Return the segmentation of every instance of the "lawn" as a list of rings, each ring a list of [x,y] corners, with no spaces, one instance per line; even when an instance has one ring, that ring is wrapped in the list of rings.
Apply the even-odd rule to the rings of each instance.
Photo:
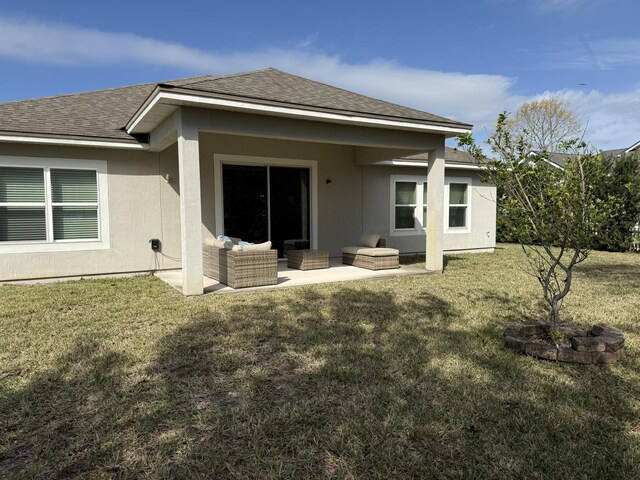
[[[613,366],[584,366],[552,363],[518,355],[502,346],[501,333],[505,324],[542,315],[537,283],[527,272],[517,246],[503,245],[493,254],[447,256],[445,274],[314,286],[234,295],[218,295],[186,299],[153,277],[65,282],[41,286],[0,286],[0,478],[492,478],[640,478],[640,255],[595,253],[578,272],[565,312],[567,321],[587,325],[605,321],[627,333],[627,358]]]

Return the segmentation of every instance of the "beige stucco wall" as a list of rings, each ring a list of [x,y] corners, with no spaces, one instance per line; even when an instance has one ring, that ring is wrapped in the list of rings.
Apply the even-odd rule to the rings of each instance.
[[[318,175],[318,248],[330,250],[333,256],[339,255],[341,247],[354,242],[362,232],[362,168],[354,163],[354,148],[350,146],[282,140],[215,134],[202,134],[200,143],[201,171],[203,194],[203,235],[215,235],[223,232],[215,232],[215,216],[214,175],[213,167],[215,154],[240,155],[317,161]],[[331,184],[327,186],[326,179],[331,179]]]
[[[181,267],[178,159],[176,144],[158,153],[89,148],[0,144],[0,155],[73,159],[94,159],[107,161],[109,206],[110,248],[106,250],[10,254],[0,254],[0,281],[24,279],[146,271]],[[316,161],[318,190],[318,248],[329,250],[332,256],[339,256],[342,246],[354,244],[362,232],[378,232],[403,253],[425,251],[425,235],[398,237],[390,235],[390,175],[395,174],[426,174],[426,169],[418,168],[357,165],[358,150],[353,146],[206,133],[200,136],[200,162],[203,236],[216,235],[215,202],[214,154],[243,155]],[[472,195],[472,226],[469,234],[445,234],[445,250],[494,248],[495,241],[495,188],[481,183],[476,174],[447,170],[447,176],[458,175],[473,178]],[[161,238],[162,252],[156,259],[149,245],[150,238]]]
[[[107,160],[109,209],[110,248],[105,250],[27,253],[0,253],[0,280],[11,280],[110,273],[147,271],[155,269],[155,260],[149,244],[150,238],[160,238],[175,244],[175,234],[163,235],[163,225],[161,211],[163,204],[168,206],[164,220],[170,222],[170,214],[178,194],[159,176],[159,154],[106,149],[0,144],[0,155],[12,156],[103,160]],[[175,268],[180,264],[158,255],[158,267],[163,268]]]
[[[426,168],[395,166],[359,165],[355,163],[357,156],[355,147],[217,134],[201,134],[200,148],[203,197],[203,236],[223,233],[215,231],[215,208],[213,159],[214,153],[318,161],[318,248],[328,250],[332,256],[340,256],[342,247],[354,244],[362,233],[378,232],[387,239],[389,245],[399,249],[402,253],[425,252],[425,234],[412,236],[392,236],[390,230],[390,187],[391,175],[422,175],[426,177]],[[471,198],[471,227],[469,233],[445,233],[444,243],[446,251],[491,249],[495,247],[495,187],[481,182],[479,176],[474,171],[446,169],[446,177],[466,177],[472,179]],[[331,180],[331,185],[326,183],[327,178]]]
[[[372,166],[364,166],[363,175],[364,223],[363,227],[365,231],[379,233],[386,238],[389,246],[399,249],[402,253],[425,252],[425,237],[424,233],[413,235],[394,235],[391,231],[391,175],[418,175],[426,178],[426,167],[422,168],[398,166]],[[471,225],[468,233],[447,233],[445,225],[444,244],[444,250],[448,251],[493,249],[495,245],[495,223],[496,217],[495,186],[483,183],[476,172],[469,170],[456,170],[447,168],[445,172],[446,178],[462,177],[471,179]],[[449,205],[445,202],[445,208]]]

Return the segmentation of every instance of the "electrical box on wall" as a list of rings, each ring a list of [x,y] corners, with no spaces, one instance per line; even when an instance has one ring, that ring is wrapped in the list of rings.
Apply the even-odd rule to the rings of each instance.
[[[151,249],[155,252],[157,252],[161,249],[160,248],[161,243],[159,239],[152,239],[149,241],[151,245]]]

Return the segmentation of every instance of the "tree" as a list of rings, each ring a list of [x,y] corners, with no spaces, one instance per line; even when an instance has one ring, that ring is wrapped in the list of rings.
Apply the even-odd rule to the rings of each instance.
[[[582,124],[570,107],[567,102],[555,96],[526,102],[521,105],[513,118],[505,121],[504,128],[509,131],[514,138],[519,135],[526,136],[533,150],[540,152],[555,152],[559,151],[562,143],[579,135],[582,129]]]
[[[598,183],[604,172],[604,163],[600,156],[588,150],[585,143],[573,140],[562,146],[574,153],[567,161],[565,170],[552,167],[546,160],[546,153],[531,157],[532,141],[526,132],[513,134],[508,125],[508,115],[504,113],[499,116],[495,130],[487,142],[497,156],[496,160],[490,161],[485,157],[481,148],[476,145],[470,133],[459,137],[459,146],[476,158],[487,180],[495,184],[503,196],[499,204],[500,213],[510,219],[509,227],[523,250],[541,287],[550,322],[555,325],[559,323],[562,304],[572,285],[574,267],[587,259],[595,239],[600,233],[615,202],[615,198],[609,198],[605,201],[598,196]]]
[[[620,156],[620,157],[605,156],[604,160],[607,173],[601,180],[598,191],[598,195],[605,200],[610,196],[615,197],[618,201],[615,209],[606,228],[597,239],[595,248],[612,251],[628,251],[633,243],[632,233],[634,226],[640,222],[640,155],[633,153]]]

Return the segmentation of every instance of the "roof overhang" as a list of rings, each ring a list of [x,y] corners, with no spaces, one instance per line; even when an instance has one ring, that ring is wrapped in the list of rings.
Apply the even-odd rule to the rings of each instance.
[[[473,126],[464,124],[439,124],[416,120],[364,114],[353,112],[343,112],[326,109],[314,108],[298,105],[293,105],[270,102],[263,102],[253,99],[249,101],[245,98],[199,92],[195,93],[189,90],[176,88],[168,89],[159,85],[134,115],[125,127],[129,135],[149,133],[166,118],[178,108],[182,106],[236,111],[255,114],[294,118],[324,122],[393,129],[416,131],[439,134],[450,137],[469,132]]]
[[[417,161],[397,159],[388,160],[377,162],[376,161],[375,165],[386,165],[406,167],[428,167],[428,161]],[[481,170],[480,166],[472,164],[466,164],[451,162],[447,162],[445,159],[445,168],[449,169],[472,170]]]
[[[19,133],[7,132],[9,133],[0,132],[0,143],[15,143],[45,145],[52,145],[86,147],[107,148],[133,150],[148,150],[149,144],[135,141],[120,141],[112,139],[88,138],[65,136],[29,135],[23,133]]]
[[[626,150],[625,151],[624,153],[630,153],[634,151],[639,147],[640,147],[640,141],[638,141]]]

